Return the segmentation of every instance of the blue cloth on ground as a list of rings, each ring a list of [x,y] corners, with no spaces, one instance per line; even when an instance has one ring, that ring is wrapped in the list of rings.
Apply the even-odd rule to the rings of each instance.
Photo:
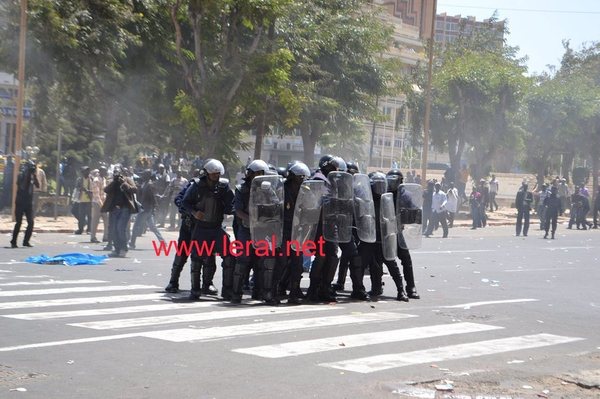
[[[28,257],[25,261],[30,263],[43,264],[61,264],[69,266],[82,265],[97,265],[102,264],[107,257],[106,255],[94,255],[82,253],[65,253],[67,254],[62,254],[51,257],[44,255]]]

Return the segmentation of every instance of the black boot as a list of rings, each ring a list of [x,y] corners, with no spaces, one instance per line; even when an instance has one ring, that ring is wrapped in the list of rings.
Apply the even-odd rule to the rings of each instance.
[[[169,283],[165,289],[165,292],[170,293],[175,293],[179,292],[179,281],[180,275],[185,263],[185,258],[180,256],[176,256],[172,266],[171,275]]]
[[[290,291],[287,303],[290,304],[300,304],[303,297],[300,285],[303,271],[302,261],[302,257],[293,257],[290,261],[287,269],[289,272],[289,279]]]
[[[213,283],[213,279],[216,272],[216,261],[214,256],[204,258],[203,263],[202,286],[202,293],[210,295],[217,295],[218,291]]]
[[[277,267],[276,258],[267,258],[263,260],[263,272],[262,297],[266,304],[271,305],[278,305],[280,302],[278,298],[278,294],[277,290],[278,284]]]
[[[233,291],[233,280],[235,264],[235,257],[229,256],[224,258],[221,265],[222,267],[222,286],[221,295],[223,299],[229,301],[232,299]]]
[[[414,299],[421,299],[417,292],[415,284],[413,271],[412,264],[409,265],[403,265],[403,272],[406,283],[406,291],[409,298]]]
[[[200,279],[202,266],[201,262],[197,261],[191,261],[191,288],[189,298],[191,300],[197,300],[200,298],[201,290]]]
[[[367,300],[368,298],[363,282],[364,274],[364,269],[361,257],[357,255],[351,258],[349,265],[350,277],[352,281],[352,292],[350,296],[352,299],[361,300]]]
[[[407,294],[403,285],[403,277],[400,271],[396,261],[389,262],[385,262],[386,265],[395,284],[398,293],[396,299],[399,301],[409,302],[409,298]]]
[[[323,268],[326,260],[324,256],[316,256],[312,263],[310,272],[309,276],[310,278],[310,282],[309,287],[307,293],[307,300],[314,303],[319,302],[319,289],[321,284]]]
[[[231,303],[241,303],[242,298],[243,294],[243,286],[247,275],[249,271],[249,260],[246,256],[242,258],[238,258],[234,268],[232,284],[232,290]]]

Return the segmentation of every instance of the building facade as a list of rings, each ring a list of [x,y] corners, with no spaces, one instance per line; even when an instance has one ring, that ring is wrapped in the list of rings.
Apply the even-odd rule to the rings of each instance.
[[[477,21],[475,17],[470,16],[464,17],[460,15],[451,16],[444,13],[436,14],[435,35],[435,42],[444,45],[451,43],[456,40],[462,35],[470,36],[476,32],[484,30],[489,32],[491,30],[497,37],[499,43],[503,42],[503,37],[505,29],[505,21],[491,21],[489,18],[482,21]]]

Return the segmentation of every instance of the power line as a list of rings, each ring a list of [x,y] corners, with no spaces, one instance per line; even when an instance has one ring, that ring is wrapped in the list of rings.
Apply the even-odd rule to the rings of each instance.
[[[469,6],[463,5],[445,4],[443,3],[438,5],[438,7],[448,7],[465,8],[476,9],[497,10],[506,11],[529,12],[548,13],[571,14],[585,14],[596,15],[600,14],[600,11],[586,11],[564,10],[556,10],[534,9],[506,8],[496,7]]]

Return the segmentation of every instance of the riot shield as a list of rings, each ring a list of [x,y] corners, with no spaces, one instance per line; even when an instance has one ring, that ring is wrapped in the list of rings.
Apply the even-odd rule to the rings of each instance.
[[[353,174],[354,206],[354,223],[357,230],[357,235],[362,242],[373,243],[376,241],[376,231],[375,210],[371,188],[369,177],[365,174]]]
[[[352,228],[354,203],[353,186],[352,188],[353,177],[348,172],[329,172],[328,179],[330,183],[329,192],[323,197],[323,236],[326,241],[338,243],[344,243],[349,242],[352,238]]]
[[[423,193],[421,185],[412,183],[406,183],[399,186],[397,194],[396,205],[398,232],[398,244],[401,248],[408,249],[413,249],[420,248],[422,240],[422,215]]]
[[[386,193],[381,196],[380,203],[380,219],[381,239],[382,251],[384,259],[390,261],[394,260],[397,255],[397,229],[396,216],[393,195],[392,193]]]
[[[250,227],[250,231],[254,248],[258,245],[264,246],[264,242],[268,242],[270,251],[281,245],[283,226],[283,207],[284,199],[283,184],[278,175],[268,175],[264,176],[257,176],[252,180],[249,205]]]
[[[305,242],[314,241],[317,228],[320,217],[322,198],[324,191],[324,182],[317,180],[310,180],[302,183],[296,201],[292,223],[291,240],[291,246],[296,251],[301,251]]]

